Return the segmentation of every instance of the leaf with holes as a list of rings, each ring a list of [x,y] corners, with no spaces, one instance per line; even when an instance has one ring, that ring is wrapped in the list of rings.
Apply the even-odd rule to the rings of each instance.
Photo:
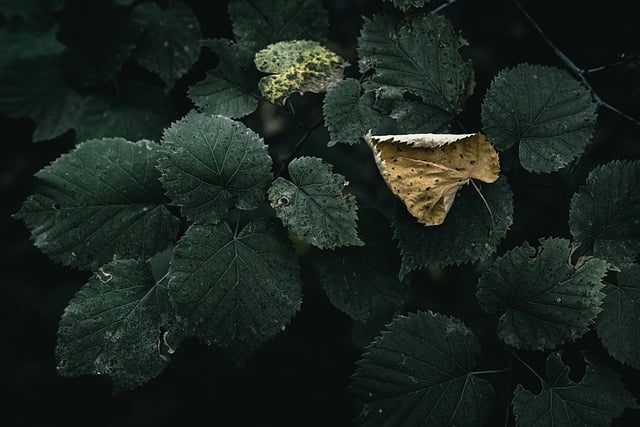
[[[278,177],[272,184],[268,191],[268,198],[277,215],[283,222],[289,230],[305,241],[321,249],[363,244],[357,234],[356,222],[357,216],[357,204],[354,196],[342,193],[347,183],[342,175],[332,172],[332,166],[322,162],[320,158],[308,157],[301,157],[291,161],[288,168],[291,181]]]
[[[15,216],[25,221],[36,246],[55,261],[81,269],[94,269],[115,258],[147,258],[164,249],[177,236],[179,221],[167,209],[159,180],[159,173],[155,167],[160,155],[158,145],[150,141],[132,143],[120,138],[87,141],[77,146],[72,152],[65,154],[36,174],[36,187],[33,195],[29,196]]]
[[[541,241],[541,248],[537,251],[527,244],[514,249],[497,259],[491,267],[484,271],[478,282],[477,299],[486,313],[501,313],[497,327],[498,336],[509,345],[522,349],[540,350],[552,348],[569,341],[573,341],[587,332],[598,314],[605,295],[602,291],[605,285],[602,281],[610,265],[605,261],[595,258],[581,260],[575,267],[569,264],[571,250],[569,240],[552,238]]]
[[[164,348],[172,352],[167,340],[169,336],[161,334],[161,330],[171,326],[173,321],[169,316],[171,312],[165,287],[156,283],[146,262],[133,260],[118,260],[102,266],[70,301],[63,314],[59,324],[56,354],[59,374],[68,377],[84,375],[106,374],[112,379],[114,393],[132,389],[159,375],[164,369],[169,353],[160,351]]]
[[[433,426],[470,426],[485,425],[491,412],[495,392],[489,382],[478,377],[472,371],[480,351],[480,346],[476,337],[460,320],[431,312],[420,312],[406,316],[398,316],[388,327],[368,348],[357,368],[352,380],[352,391],[364,405],[361,413],[362,425],[367,427],[390,426],[416,427],[426,425]]]
[[[219,62],[216,68],[208,72],[204,79],[189,87],[188,96],[200,110],[206,113],[222,115],[233,118],[239,118],[247,115],[255,111],[258,105],[259,95],[257,88],[260,77],[253,61],[255,53],[229,40],[224,39],[204,40],[202,45],[209,48],[219,57]]]
[[[586,372],[582,380],[576,383],[569,379],[569,367],[564,364],[558,355],[551,353],[548,357],[546,363],[546,379],[540,393],[535,395],[518,383],[514,392],[513,403],[513,411],[518,426],[531,427],[544,425],[573,426],[583,425],[607,427],[611,425],[612,420],[620,416],[625,408],[637,408],[638,406],[634,399],[624,387],[617,374],[601,361],[587,359],[587,367]]]
[[[271,160],[261,137],[241,123],[222,116],[213,116],[197,113],[191,113],[165,130],[161,145],[166,149],[165,156],[160,159],[159,167],[162,172],[161,180],[173,202],[181,206],[184,215],[191,220],[202,222],[216,222],[222,219],[229,209],[233,207],[245,210],[254,209],[264,198],[266,190],[271,180]]]
[[[170,268],[169,292],[171,301],[175,304],[177,315],[183,319],[186,334],[195,335],[207,342],[220,345],[235,362],[243,363],[256,348],[283,329],[301,305],[301,284],[296,256],[282,228],[264,219],[259,219],[245,226],[242,230],[233,232],[225,222],[215,225],[191,225],[176,247]]]
[[[632,262],[640,252],[640,161],[620,161],[616,160],[595,168],[590,174],[585,185],[581,187],[571,200],[569,222],[571,233],[586,249],[588,253],[616,264]]]
[[[564,70],[540,65],[520,64],[513,68],[501,71],[494,79],[485,97],[482,107],[483,126],[486,134],[499,150],[503,151],[517,143],[520,162],[525,169],[534,172],[553,172],[563,167],[583,152],[594,131],[596,116],[596,104],[592,101],[590,93]]]

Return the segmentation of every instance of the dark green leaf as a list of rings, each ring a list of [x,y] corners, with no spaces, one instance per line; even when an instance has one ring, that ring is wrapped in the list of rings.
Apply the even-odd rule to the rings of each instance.
[[[33,195],[26,200],[16,217],[24,220],[32,235],[35,245],[54,260],[81,269],[94,269],[114,258],[148,257],[165,248],[176,238],[179,222],[167,209],[163,202],[162,188],[159,181],[159,173],[155,167],[159,157],[157,144],[147,141],[134,143],[118,138],[87,141],[77,146],[72,152],[65,154],[36,174],[37,184]]]
[[[402,10],[406,10],[412,7],[422,7],[424,4],[429,2],[431,0],[385,0],[385,1],[393,3],[395,7],[396,7]]]
[[[621,415],[625,407],[634,408],[638,407],[632,396],[624,387],[617,374],[600,361],[587,360],[588,364],[586,372],[582,380],[578,383],[571,381],[568,376],[570,368],[564,364],[558,355],[552,352],[547,359],[546,366],[546,381],[541,392],[535,395],[518,384],[515,390],[513,400],[513,410],[518,426],[524,427],[553,426],[597,426],[606,427],[610,426],[613,419]]]
[[[24,18],[28,18],[30,15],[37,14],[43,14],[48,12],[57,11],[63,8],[66,0],[0,0],[0,13],[6,17],[4,18],[10,18],[17,16]]]
[[[54,55],[62,52],[65,47],[56,38],[57,27],[52,27],[46,31],[24,25],[12,25],[10,23],[0,28],[0,48],[2,51],[2,56],[0,56],[0,70],[14,60],[30,58],[38,56]]]
[[[486,134],[499,151],[505,150],[517,143],[520,162],[525,169],[534,172],[551,172],[562,168],[584,151],[593,133],[596,119],[596,106],[587,90],[564,70],[538,65],[521,64],[513,68],[501,71],[494,79],[485,97],[482,107],[483,126]]]
[[[274,0],[267,2],[260,0],[236,0],[230,2],[228,6],[234,33],[237,42],[242,45],[255,51],[259,50],[270,44],[280,41],[307,39],[322,42],[327,41],[328,23],[327,13],[320,0]]]
[[[608,269],[608,262],[594,258],[582,261],[576,266],[569,265],[571,250],[569,241],[564,239],[548,239],[541,241],[541,247],[538,251],[527,244],[514,249],[497,259],[491,267],[484,271],[478,283],[477,297],[480,304],[487,313],[502,313],[497,326],[498,335],[508,344],[517,348],[539,350],[553,348],[568,341],[572,341],[581,336],[589,329],[598,314],[605,295],[601,291],[604,287],[602,281]]]
[[[283,329],[298,309],[301,302],[301,285],[296,257],[282,229],[262,218],[247,225],[240,231],[234,233],[225,222],[215,225],[191,225],[176,247],[170,270],[169,293],[178,315],[182,317],[186,333],[197,336],[207,342],[221,345],[233,360],[242,363],[254,349]]]
[[[347,183],[343,176],[332,172],[332,166],[322,162],[320,158],[308,157],[301,157],[291,161],[288,168],[291,181],[278,177],[272,184],[268,192],[268,197],[277,215],[290,230],[300,238],[321,249],[363,244],[357,234],[356,222],[357,216],[357,205],[354,195],[345,195],[343,191]]]
[[[596,168],[590,174],[586,183],[571,199],[569,224],[573,237],[596,256],[615,264],[630,262],[640,253],[640,161],[614,161]]]
[[[420,224],[398,201],[392,222],[395,230],[394,237],[398,240],[402,255],[402,263],[400,273],[401,279],[411,271],[431,265],[445,266],[479,261],[487,258],[496,251],[497,246],[506,234],[513,221],[513,201],[512,194],[505,178],[501,177],[497,182],[480,186],[483,195],[491,210],[491,215],[484,202],[476,190],[471,186],[465,186],[460,190],[443,224],[439,226],[428,227]]]
[[[133,260],[118,260],[101,267],[70,301],[63,314],[59,326],[56,353],[58,364],[58,372],[64,376],[97,375],[106,374],[112,378],[114,392],[130,390],[157,376],[163,371],[166,361],[160,351],[167,338],[160,333],[168,324],[167,314],[170,310],[166,289],[156,283],[146,262]]]
[[[59,68],[60,58],[56,56],[40,56],[14,62],[0,70],[0,111],[11,117],[28,117],[34,120],[37,126],[33,135],[33,141],[49,140],[61,135],[74,126],[80,113],[83,100],[80,94],[67,85]]]
[[[132,13],[132,18],[142,29],[142,33],[138,39],[133,54],[139,64],[148,70],[157,74],[164,82],[167,88],[171,88],[176,81],[188,72],[199,57],[200,47],[199,42],[201,38],[200,26],[198,20],[187,5],[171,1],[164,10],[154,3],[144,3],[137,6]]]
[[[363,426],[369,427],[386,426],[411,427],[426,426],[475,426],[486,425],[493,404],[494,390],[490,383],[477,377],[472,371],[480,351],[479,343],[471,331],[460,320],[429,312],[396,317],[385,332],[372,343],[362,359],[353,378],[352,388],[357,397],[365,404],[361,414]]]
[[[409,24],[399,27],[396,20],[385,16],[377,16],[365,23],[359,41],[358,48],[360,71],[364,73],[373,69],[372,81],[379,86],[377,90],[382,99],[390,100],[392,104],[391,116],[397,119],[402,130],[408,132],[433,132],[442,131],[449,124],[464,102],[472,85],[473,75],[470,64],[463,59],[458,50],[463,44],[461,38],[455,33],[449,21],[441,15],[431,14],[424,17],[417,18]]]
[[[193,221],[206,222],[220,221],[231,207],[247,210],[256,208],[259,202],[265,199],[266,190],[271,180],[271,160],[261,137],[242,124],[222,116],[213,116],[197,113],[191,113],[164,131],[163,146],[167,149],[165,157],[161,158],[159,165],[162,172],[162,182],[169,196],[182,207],[183,214]]]
[[[338,83],[329,89],[324,99],[323,110],[326,125],[330,134],[330,141],[327,146],[332,146],[339,142],[353,145],[359,143],[366,132],[370,130],[375,133],[383,118],[381,114],[373,108],[375,95],[372,91],[367,91],[361,94],[361,86],[357,80],[349,78]]]
[[[120,85],[117,97],[110,89],[90,96],[84,102],[81,113],[76,125],[76,136],[79,141],[95,138],[120,136],[130,140],[149,139],[159,140],[163,130],[175,116],[175,108],[170,98],[159,87],[140,82],[124,82]]]
[[[231,41],[223,39],[205,40],[203,45],[212,49],[218,56],[219,62],[216,68],[207,73],[206,78],[190,87],[188,91],[189,98],[205,113],[218,114],[233,118],[239,118],[251,113],[257,108],[259,97],[257,93],[258,82],[260,78],[253,61],[254,53]]]
[[[607,285],[604,289],[606,297],[602,306],[603,311],[599,316],[597,322],[597,331],[604,345],[612,356],[623,363],[627,363],[640,370],[640,319],[640,264],[623,265],[617,277],[617,285]]]

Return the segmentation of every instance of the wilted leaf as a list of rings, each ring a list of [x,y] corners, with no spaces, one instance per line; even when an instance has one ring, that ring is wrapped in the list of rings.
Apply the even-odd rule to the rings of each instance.
[[[298,309],[301,302],[301,284],[296,257],[281,227],[260,219],[245,226],[242,230],[233,232],[225,222],[215,225],[192,225],[176,246],[170,269],[169,295],[183,321],[186,334],[195,335],[207,342],[221,345],[235,362],[243,363],[254,349],[283,329]]]
[[[255,53],[229,40],[221,39],[203,41],[203,45],[213,50],[219,58],[219,62],[216,68],[208,72],[206,78],[191,86],[188,91],[189,98],[205,113],[224,115],[231,118],[239,118],[251,113],[257,108],[259,97],[257,91],[259,76],[253,61]]]
[[[120,138],[113,139],[91,140],[78,145],[72,152],[63,155],[35,175],[37,184],[33,194],[24,203],[16,217],[24,220],[31,233],[35,245],[55,261],[82,269],[94,269],[114,258],[148,257],[165,248],[175,239],[180,221],[170,213],[164,203],[158,172],[155,167],[159,157],[158,146],[150,141],[132,143]]]
[[[569,369],[555,353],[551,353],[546,362],[546,380],[540,393],[535,395],[519,384],[516,387],[513,399],[513,411],[518,426],[526,427],[549,426],[597,426],[606,427],[610,426],[613,419],[621,416],[625,407],[634,408],[638,407],[632,396],[624,387],[617,374],[610,369],[601,361],[587,359],[588,366],[583,379],[578,384],[568,378]]]
[[[416,427],[427,425],[431,427],[444,426],[474,426],[485,425],[491,412],[494,394],[493,388],[488,381],[478,378],[472,371],[480,351],[479,343],[469,328],[457,319],[429,312],[397,317],[379,337],[368,348],[353,377],[352,386],[353,392],[365,404],[361,413],[362,425],[367,427],[390,426]]]
[[[278,177],[272,184],[268,192],[268,198],[277,215],[291,232],[295,233],[298,237],[321,249],[363,244],[357,234],[356,222],[357,216],[357,204],[354,196],[342,193],[347,183],[342,175],[333,173],[331,165],[323,163],[321,159],[312,157],[301,157],[291,161],[288,168],[291,181]]]
[[[587,90],[564,70],[551,67],[538,65],[520,64],[513,68],[501,71],[494,79],[485,97],[482,107],[482,116],[485,133],[500,151],[507,149],[513,145],[518,144],[519,159],[524,168],[533,172],[553,172],[565,166],[582,152],[588,143],[593,133],[596,119],[596,106]]]
[[[571,249],[568,239],[546,239],[541,242],[541,248],[537,251],[527,244],[514,249],[497,259],[491,267],[484,271],[478,282],[477,298],[480,304],[487,313],[501,313],[497,327],[497,332],[500,338],[513,347],[536,350],[549,349],[582,336],[594,322],[605,295],[601,291],[604,287],[603,279],[608,269],[608,263],[592,257],[576,266],[569,265]]]
[[[598,167],[591,172],[586,183],[571,199],[569,224],[571,233],[578,242],[595,256],[616,264],[632,262],[640,252],[640,161],[614,161]]]
[[[166,150],[166,155],[160,159],[159,166],[162,173],[162,182],[168,194],[174,202],[182,207],[183,214],[193,221],[206,222],[216,222],[222,219],[231,207],[247,210],[256,208],[259,202],[265,199],[266,190],[271,180],[271,160],[261,137],[241,123],[222,116],[213,116],[197,113],[191,113],[165,130],[162,145]]]

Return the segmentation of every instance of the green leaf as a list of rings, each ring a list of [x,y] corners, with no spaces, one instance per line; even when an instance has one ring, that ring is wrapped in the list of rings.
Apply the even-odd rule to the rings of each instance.
[[[60,61],[60,56],[49,55],[17,60],[0,70],[0,111],[11,117],[28,117],[34,120],[37,126],[33,135],[33,141],[49,140],[61,135],[74,126],[80,113],[78,106],[82,106],[83,99],[80,94],[68,86],[64,80],[59,67]]]
[[[220,345],[234,361],[243,363],[254,349],[285,328],[286,324],[299,308],[301,303],[301,284],[296,257],[282,229],[264,219],[260,219],[248,224],[240,231],[233,232],[225,222],[215,225],[191,225],[176,247],[170,269],[169,294],[178,314],[183,319],[186,334],[195,335],[207,342]]]
[[[330,141],[327,146],[332,146],[338,143],[354,145],[360,142],[364,134],[370,130],[374,133],[383,120],[383,115],[373,108],[375,99],[374,91],[367,91],[361,94],[361,85],[356,79],[348,78],[338,83],[329,89],[324,99],[323,110],[325,122],[330,134]]]
[[[513,399],[513,410],[518,426],[524,427],[551,426],[599,426],[606,427],[610,426],[613,419],[621,416],[625,407],[632,408],[638,407],[632,396],[624,387],[617,374],[600,361],[586,359],[588,363],[586,372],[582,380],[578,384],[568,378],[569,369],[555,353],[551,353],[546,362],[546,380],[540,393],[535,395],[519,384],[516,387]]]
[[[219,58],[219,62],[216,68],[208,72],[205,79],[188,88],[188,96],[200,110],[206,113],[223,115],[232,118],[240,118],[252,113],[257,108],[259,96],[257,92],[258,82],[260,78],[253,61],[254,56],[253,52],[229,40],[224,39],[204,40],[203,45],[213,50]]]
[[[569,240],[552,238],[541,241],[541,248],[537,250],[526,244],[510,251],[496,260],[492,266],[484,271],[478,282],[477,298],[484,311],[490,314],[501,313],[497,327],[498,336],[509,345],[517,348],[536,350],[549,349],[582,336],[590,328],[601,309],[600,307],[605,296],[601,291],[604,287],[602,281],[610,265],[605,261],[594,258],[580,261],[577,266],[569,265],[571,250]]]
[[[161,137],[163,128],[167,127],[175,116],[175,108],[170,98],[158,87],[142,82],[122,82],[119,86],[118,97],[110,89],[97,93],[86,98],[76,125],[76,136],[79,141],[95,138],[120,136],[130,140],[149,139],[157,140]]]
[[[401,249],[402,259],[400,274],[401,279],[413,270],[432,265],[445,266],[479,261],[487,258],[496,251],[497,246],[506,234],[513,221],[513,197],[505,178],[501,177],[496,183],[480,186],[482,193],[491,210],[490,214],[480,195],[472,186],[466,186],[460,190],[443,224],[438,226],[428,227],[421,224],[398,202],[395,209],[392,221],[395,230],[394,235]]]
[[[132,13],[132,20],[142,28],[142,33],[138,39],[133,54],[137,62],[146,69],[160,76],[169,90],[177,80],[186,74],[198,59],[200,51],[200,44],[201,34],[198,20],[189,7],[182,3],[170,2],[164,10],[155,3],[144,3],[136,6]]]
[[[362,213],[359,222],[359,228],[366,244],[361,247],[340,248],[332,251],[318,251],[314,253],[312,260],[317,270],[317,276],[329,299],[334,306],[354,319],[360,322],[376,321],[380,319],[388,319],[390,314],[397,312],[403,307],[405,288],[397,277],[399,256],[392,240],[392,232],[388,223],[384,217],[371,208]]]
[[[22,18],[28,18],[32,15],[37,14],[44,14],[48,12],[52,12],[61,10],[65,4],[65,0],[0,0],[0,14],[7,18],[7,19],[18,16]]]
[[[159,350],[167,337],[161,335],[161,329],[167,326],[167,314],[170,310],[166,288],[156,283],[146,262],[134,260],[118,260],[101,267],[70,301],[63,314],[59,326],[56,353],[58,373],[66,377],[107,374],[111,378],[114,392],[120,392],[132,389],[159,375],[164,369],[166,362]]]
[[[595,256],[616,264],[631,262],[640,252],[640,161],[620,161],[616,160],[595,168],[590,174],[585,185],[573,196],[570,206],[569,224],[571,233],[578,242]]]
[[[2,49],[2,55],[0,58],[0,70],[13,61],[20,59],[32,58],[38,56],[54,55],[62,52],[65,47],[56,38],[57,27],[55,25],[46,31],[26,25],[13,25],[10,23],[4,25],[0,30],[0,49]]]
[[[629,364],[635,368],[640,369],[640,320],[640,265],[636,264],[623,266],[617,276],[617,285],[607,285],[604,289],[606,297],[602,306],[602,310],[597,321],[597,331],[599,336],[610,355],[621,362]]]
[[[159,155],[159,148],[154,142],[147,141],[132,143],[120,138],[87,141],[77,146],[72,152],[63,155],[50,165],[36,173],[37,184],[33,195],[29,196],[15,217],[24,220],[31,233],[35,245],[55,261],[81,269],[94,269],[115,258],[148,257],[165,248],[177,235],[179,221],[167,209],[163,202],[162,188],[159,181],[159,173],[155,168]]]
[[[421,7],[425,5],[423,4],[430,2],[430,0],[385,0],[385,1],[393,3],[395,7],[400,9],[404,11],[412,7]]]
[[[236,0],[229,3],[228,8],[233,28],[233,33],[238,43],[256,52],[270,44],[280,41],[309,39],[324,43],[327,39],[328,27],[328,16],[320,0],[274,0],[267,2],[260,0]]]
[[[472,371],[480,350],[478,341],[470,330],[460,320],[431,312],[421,312],[405,316],[398,316],[388,327],[369,347],[353,376],[352,391],[365,404],[361,414],[362,425],[367,427],[388,426],[416,427],[427,425],[431,427],[444,426],[473,426],[486,425],[493,404],[494,390],[490,383],[476,376]]]
[[[213,116],[197,113],[191,113],[165,130],[162,142],[166,152],[164,157],[160,159],[159,166],[162,172],[162,182],[168,194],[174,202],[182,207],[183,214],[191,220],[202,222],[216,222],[222,219],[231,207],[246,210],[254,209],[265,197],[266,190],[271,180],[271,160],[261,137],[241,123],[222,116]]]
[[[360,70],[363,74],[373,69],[372,81],[378,86],[379,97],[391,101],[392,107],[391,116],[397,119],[402,130],[409,133],[442,131],[447,127],[466,99],[472,86],[473,74],[470,64],[462,58],[458,50],[463,45],[463,41],[454,31],[450,22],[441,15],[431,14],[415,19],[410,23],[399,28],[395,19],[385,16],[377,16],[365,22],[358,44]]]
[[[596,105],[592,100],[589,91],[565,71],[557,68],[538,65],[520,64],[515,67],[501,71],[494,79],[485,97],[482,107],[483,130],[499,151],[503,151],[518,143],[519,160],[524,168],[533,172],[553,172],[563,167],[584,151],[593,134],[596,120]]]
[[[347,183],[343,176],[332,172],[332,166],[315,157],[301,157],[290,161],[288,168],[291,181],[278,177],[272,184],[268,192],[268,198],[277,215],[289,230],[305,241],[321,249],[363,244],[357,234],[356,222],[357,218],[357,205],[354,195],[345,195],[343,191]]]

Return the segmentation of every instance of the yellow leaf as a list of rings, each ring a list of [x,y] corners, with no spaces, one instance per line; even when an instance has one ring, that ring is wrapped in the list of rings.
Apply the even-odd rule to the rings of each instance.
[[[458,190],[474,178],[490,184],[499,178],[499,158],[492,145],[483,134],[421,134],[373,136],[370,131],[364,137],[371,148],[377,165],[385,181],[394,194],[399,197],[411,214],[421,223],[428,226],[439,225],[443,223]]]

